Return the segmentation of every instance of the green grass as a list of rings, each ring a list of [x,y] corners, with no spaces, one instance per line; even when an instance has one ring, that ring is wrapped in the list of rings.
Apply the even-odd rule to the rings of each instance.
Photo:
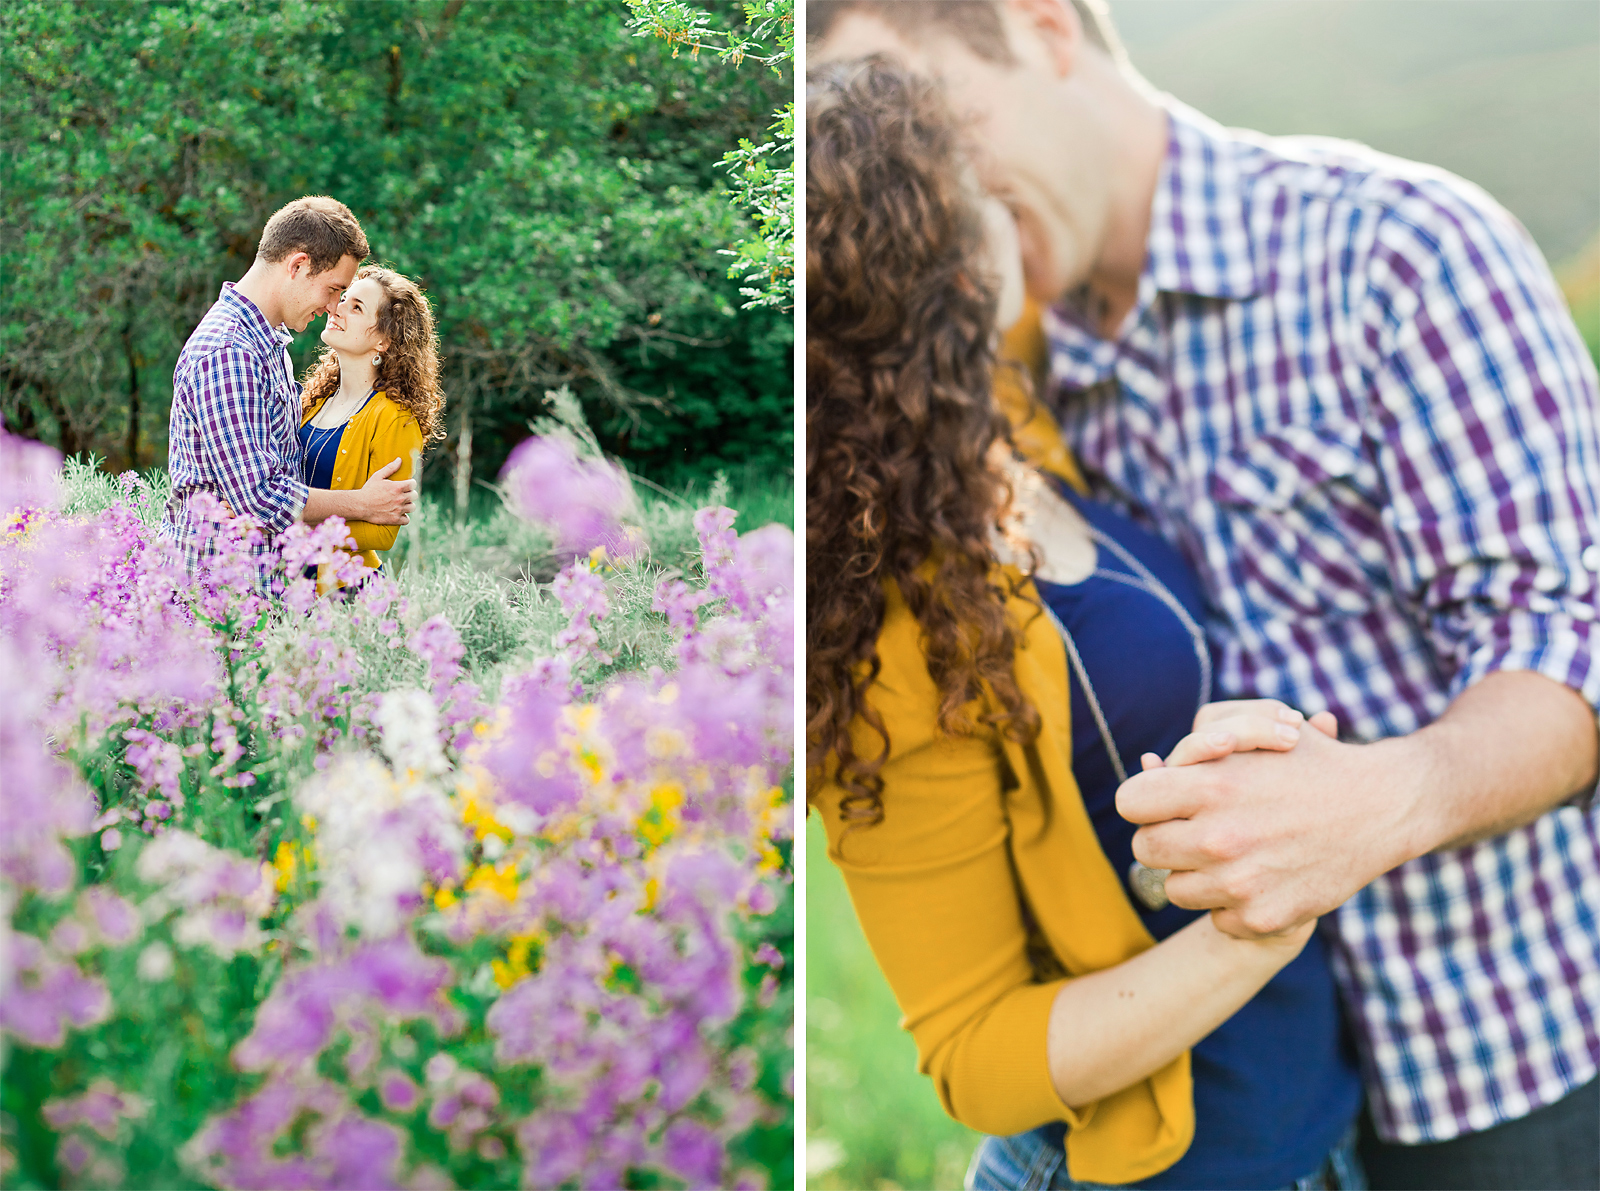
[[[967,1164],[981,1136],[945,1116],[929,1080],[916,1071],[916,1053],[911,1037],[899,1028],[900,1013],[858,926],[841,875],[827,858],[825,834],[813,815],[807,823],[807,1007],[807,1134],[808,1168],[823,1156],[840,1159],[806,1179],[812,1191],[909,1188],[960,1189]]]

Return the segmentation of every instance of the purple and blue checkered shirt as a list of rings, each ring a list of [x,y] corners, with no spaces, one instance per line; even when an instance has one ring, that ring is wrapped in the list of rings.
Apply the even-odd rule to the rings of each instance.
[[[188,497],[201,489],[227,501],[236,514],[256,520],[268,544],[299,517],[309,490],[301,478],[301,450],[297,435],[300,419],[300,393],[286,349],[293,337],[287,330],[271,328],[259,309],[227,283],[186,343],[175,369],[169,433],[169,469],[173,487],[161,529],[181,543],[191,573],[200,559],[192,538]]]
[[[1235,132],[1169,100],[1171,139],[1157,189],[1138,303],[1114,341],[1103,341],[1074,299],[1047,313],[1053,409],[1095,488],[1181,547],[1203,580],[1221,695],[1275,697],[1309,712],[1333,710],[1346,737],[1368,741],[1410,733],[1436,719],[1463,689],[1494,670],[1536,670],[1600,703],[1600,633],[1596,629],[1600,534],[1600,405],[1595,370],[1545,264],[1524,230],[1483,192],[1456,177],[1344,142]],[[1567,805],[1495,840],[1410,861],[1375,882],[1329,918],[1339,982],[1356,1024],[1375,1121],[1384,1138],[1405,1143],[1443,1140],[1523,1116],[1595,1077],[1600,1050],[1600,799],[1586,809]]]

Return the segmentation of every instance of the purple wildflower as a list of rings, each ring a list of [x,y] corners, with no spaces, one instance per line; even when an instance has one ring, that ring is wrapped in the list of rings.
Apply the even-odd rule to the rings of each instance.
[[[39,939],[5,930],[0,937],[0,952],[4,952],[4,963],[0,963],[0,1025],[31,1046],[52,1048],[61,1046],[68,1025],[82,1029],[108,1018],[112,1005],[109,989],[103,980],[85,976],[73,961],[55,956]]]
[[[111,1081],[102,1078],[94,1081],[86,1092],[76,1097],[46,1101],[42,1108],[42,1116],[52,1129],[61,1132],[79,1125],[87,1126],[109,1141],[115,1141],[121,1119],[139,1119],[147,1110],[147,1102],[140,1096],[119,1090]]]
[[[533,437],[514,449],[501,475],[510,507],[521,517],[550,528],[559,552],[585,554],[600,545],[612,556],[623,557],[633,553],[633,545],[621,522],[633,507],[632,494],[623,471],[601,460],[580,458],[570,441],[557,437]]]

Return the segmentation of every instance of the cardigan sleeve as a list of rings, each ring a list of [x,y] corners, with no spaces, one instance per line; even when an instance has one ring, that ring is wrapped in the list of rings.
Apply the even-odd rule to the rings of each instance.
[[[867,697],[890,728],[890,755],[882,768],[884,817],[878,825],[847,830],[838,815],[843,789],[829,780],[810,795],[828,833],[830,859],[841,869],[863,931],[904,1015],[902,1024],[915,1038],[921,1072],[930,1076],[943,1107],[955,1119],[987,1134],[1012,1134],[1058,1119],[1081,1125],[1087,1114],[1074,1113],[1057,1095],[1048,1068],[1046,1037],[1052,1003],[1063,981],[1037,982],[1029,960],[1027,929],[1008,847],[1007,769],[998,740],[981,736],[950,738],[935,732],[938,694],[913,641],[914,666],[888,639],[915,629],[915,625],[888,625],[879,652],[883,668]],[[882,747],[877,734],[862,728],[856,736],[857,755],[872,756]],[[890,618],[909,620],[901,605]]]
[[[881,768],[883,819],[876,826],[847,829],[838,816],[843,792],[828,772],[812,775],[810,800],[824,820],[831,858],[842,872],[859,921],[915,1040],[920,1064],[950,1116],[985,1133],[1007,1135],[1059,1120],[1067,1122],[1066,1155],[1070,1176],[1083,1182],[1121,1184],[1147,1179],[1181,1159],[1195,1135],[1190,1053],[1186,1052],[1144,1079],[1093,1103],[1072,1108],[1061,1100],[1049,1073],[1048,1038],[1051,1013],[1065,979],[1049,979],[1062,968],[1075,975],[1110,968],[1154,944],[1104,857],[1062,755],[1044,739],[1068,739],[1064,649],[1032,602],[1015,607],[1022,639],[1015,658],[1018,686],[1040,709],[1041,738],[1029,747],[1001,741],[994,732],[953,738],[937,732],[938,690],[928,672],[919,627],[890,583],[878,646],[879,674],[865,697],[889,732],[889,751]],[[851,731],[857,757],[879,756],[884,742],[858,719]],[[1037,947],[1060,962],[1043,975],[1030,958]]]
[[[397,407],[397,412],[386,415],[374,433],[362,482],[398,457],[402,465],[388,478],[398,481],[412,478],[412,452],[421,450],[423,443],[421,431],[413,416]],[[394,546],[400,526],[380,525],[362,521],[350,521],[347,527],[359,551],[385,552]]]
[[[840,788],[827,785],[812,799],[828,831],[830,857],[843,873],[857,917],[903,1013],[902,1024],[915,1038],[920,1071],[930,1077],[946,1113],[970,1127],[989,1134],[1013,1134],[1056,1120],[1080,1121],[1056,1093],[1048,1069],[1046,1038],[1051,1005],[1062,982],[1036,983],[1027,956],[1025,927],[1008,860],[997,757],[976,740],[924,745],[884,767],[886,813],[882,824],[845,833],[838,816]]]

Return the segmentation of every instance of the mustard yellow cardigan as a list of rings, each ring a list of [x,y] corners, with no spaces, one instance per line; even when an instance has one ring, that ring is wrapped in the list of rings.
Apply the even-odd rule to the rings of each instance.
[[[1017,745],[992,732],[953,739],[937,731],[939,695],[923,654],[921,628],[891,583],[878,648],[881,671],[865,696],[889,733],[889,754],[882,768],[884,819],[877,825],[846,832],[839,818],[840,786],[815,774],[809,797],[827,828],[830,858],[843,872],[857,916],[916,1042],[920,1063],[949,1115],[979,1131],[1002,1136],[1065,1120],[1068,1173],[1080,1182],[1127,1183],[1150,1177],[1177,1162],[1193,1140],[1194,1118],[1189,1053],[1185,1052],[1155,1074],[1095,1103],[1073,1109],[1058,1098],[1045,1053],[1049,1016],[1057,992],[1067,978],[1115,966],[1154,945],[1099,844],[1070,768],[1069,686],[1065,649],[1050,620],[1025,598],[1038,598],[1030,583],[1006,608],[1021,637],[1014,664],[1019,688],[1041,715],[1041,731],[1033,744]],[[996,396],[1036,440],[1016,436],[1026,455],[1081,486],[1081,480],[1061,446],[1052,422],[1038,423],[1013,393]],[[858,721],[852,728],[857,756],[877,756],[881,739]]]
[[[346,423],[339,445],[339,452],[330,486],[330,490],[354,490],[363,486],[372,474],[398,457],[402,464],[389,478],[397,481],[412,478],[412,452],[422,450],[423,436],[414,416],[380,390]],[[375,569],[381,564],[377,554],[392,548],[397,537],[399,526],[350,521],[347,527],[365,564]],[[325,402],[319,401],[302,413],[302,425],[311,420]]]

